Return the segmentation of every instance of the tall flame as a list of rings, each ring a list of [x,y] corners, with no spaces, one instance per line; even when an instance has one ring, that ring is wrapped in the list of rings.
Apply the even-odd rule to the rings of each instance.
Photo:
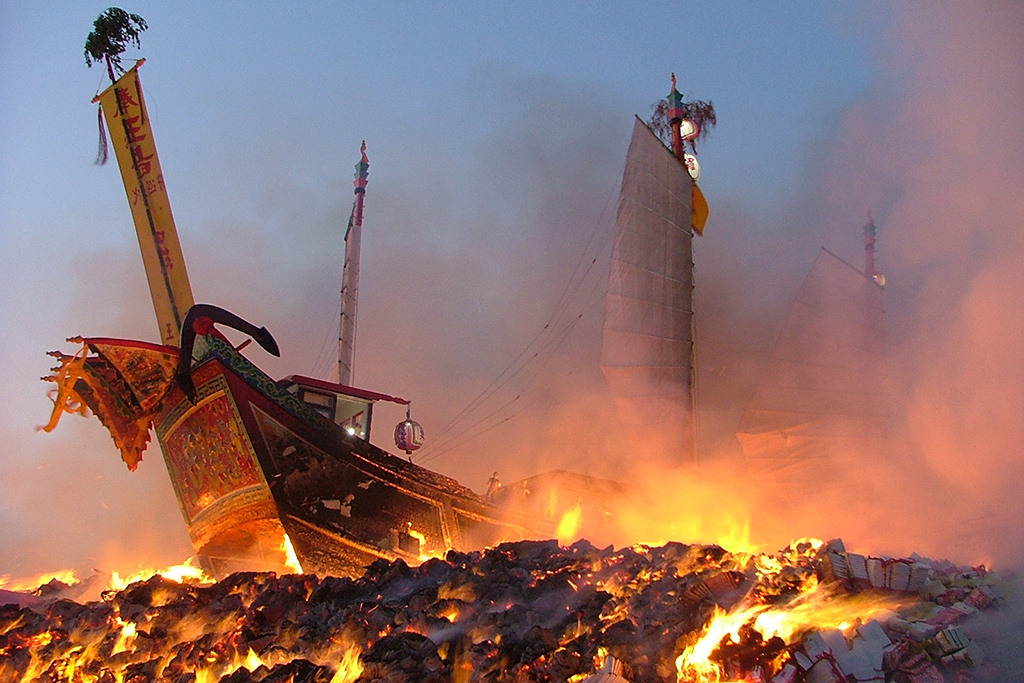
[[[582,516],[582,503],[578,501],[574,507],[566,512],[562,517],[557,528],[556,536],[560,544],[565,545],[577,540],[577,535],[580,528]]]
[[[285,534],[282,542],[281,549],[284,553],[286,558],[285,563],[288,568],[297,574],[302,574],[303,570],[290,540],[289,536]]]

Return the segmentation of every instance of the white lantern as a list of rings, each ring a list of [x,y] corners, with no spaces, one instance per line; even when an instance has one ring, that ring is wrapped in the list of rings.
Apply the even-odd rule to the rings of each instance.
[[[407,418],[396,426],[394,434],[394,438],[396,446],[408,455],[422,446],[424,439],[424,431],[421,425],[410,418],[409,412],[407,412]]]
[[[687,153],[684,153],[684,163],[693,180],[697,180],[700,175],[700,167],[695,155]]]
[[[680,124],[680,134],[683,141],[690,141],[695,139],[699,134],[700,128],[695,122],[685,119],[681,119]]]

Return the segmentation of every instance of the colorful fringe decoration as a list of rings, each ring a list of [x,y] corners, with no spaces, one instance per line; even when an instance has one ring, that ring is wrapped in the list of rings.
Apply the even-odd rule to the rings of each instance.
[[[133,341],[74,337],[67,341],[84,344],[82,349],[71,356],[58,352],[48,354],[60,360],[60,365],[52,370],[54,374],[41,379],[57,383],[57,389],[51,393],[54,406],[49,423],[39,429],[49,432],[54,429],[65,412],[87,416],[90,409],[108,430],[124,461],[132,472],[136,469],[149,443],[152,420],[173,382],[178,356],[176,348]],[[89,351],[97,354],[89,358]]]

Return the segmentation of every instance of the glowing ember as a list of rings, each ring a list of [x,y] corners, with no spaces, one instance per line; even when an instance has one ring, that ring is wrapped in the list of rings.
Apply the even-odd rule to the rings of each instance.
[[[583,541],[562,548],[554,541],[522,541],[475,553],[452,552],[414,567],[402,561],[376,560],[359,579],[264,573],[237,573],[218,583],[176,582],[159,574],[103,594],[103,601],[81,604],[35,595],[32,607],[0,606],[0,683],[350,683],[377,680],[488,682],[531,680],[721,683],[728,681],[909,680],[939,680],[941,666],[948,673],[969,671],[981,661],[979,646],[969,640],[958,623],[1001,601],[994,573],[917,560],[884,560],[847,553],[838,542],[800,541],[773,555],[732,554],[717,546],[671,544],[599,549]],[[885,568],[873,589],[858,567]]]

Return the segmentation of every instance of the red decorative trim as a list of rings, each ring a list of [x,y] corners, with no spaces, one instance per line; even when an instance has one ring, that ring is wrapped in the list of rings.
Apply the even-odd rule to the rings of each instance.
[[[380,400],[387,401],[407,406],[411,401],[402,398],[358,388],[299,375],[290,375],[280,380],[281,384],[291,382],[335,393],[339,393],[362,399],[374,401]]]
[[[136,340],[128,340],[116,338],[94,337],[92,338],[85,338],[81,340],[86,344],[113,345],[144,349],[171,354],[177,356],[180,349],[176,346],[164,345],[155,343]]]

